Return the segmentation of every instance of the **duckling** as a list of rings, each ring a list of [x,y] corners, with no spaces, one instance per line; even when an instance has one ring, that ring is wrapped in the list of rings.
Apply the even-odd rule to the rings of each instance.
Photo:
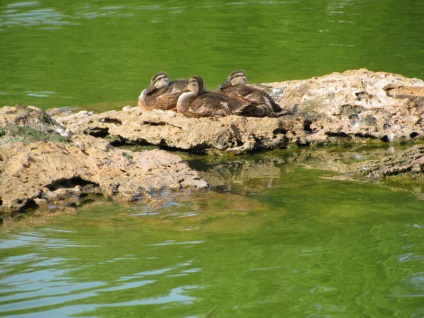
[[[218,92],[237,99],[248,102],[257,107],[255,108],[250,108],[252,113],[245,114],[246,116],[265,117],[265,116],[276,117],[282,114],[283,110],[267,93],[259,89],[247,85],[247,77],[245,71],[239,70],[231,73],[228,77],[227,81],[222,84],[218,87]]]
[[[198,76],[193,76],[188,80],[187,89],[179,96],[177,104],[177,112],[184,114],[188,117],[220,117],[228,115],[239,115],[244,109],[249,107],[249,103],[214,92],[210,92],[205,89],[204,83],[202,77]]]
[[[187,84],[187,80],[181,80],[169,81],[168,75],[164,72],[157,72],[152,78],[150,84],[148,88],[142,91],[138,99],[138,105],[141,109],[146,110],[160,109],[163,110],[176,110],[176,106],[178,98],[185,88]]]

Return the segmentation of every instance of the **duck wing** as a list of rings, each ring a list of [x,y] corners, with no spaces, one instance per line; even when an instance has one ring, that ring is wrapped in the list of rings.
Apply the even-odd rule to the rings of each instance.
[[[277,115],[265,105],[257,105],[250,103],[239,109],[238,109],[236,114],[240,116],[253,117],[277,117]]]
[[[189,108],[189,112],[193,114],[201,115],[201,117],[220,117],[235,114],[236,110],[243,104],[236,99],[230,98],[224,95],[212,92],[205,92],[198,96],[191,103]]]
[[[170,82],[168,86],[172,91],[174,93],[181,93],[185,90],[187,86],[188,80],[184,80],[182,79],[180,80],[175,80]]]
[[[270,95],[263,91],[257,88],[249,86],[227,86],[219,91],[228,96],[242,100],[247,101],[252,104],[259,106],[262,108],[269,108],[273,112],[279,113],[283,109],[272,99]],[[269,116],[268,114],[264,116]]]
[[[186,84],[182,83],[177,83],[171,82],[167,87],[150,91],[144,90],[140,96],[138,103],[139,107],[144,110],[151,110],[155,109],[166,110],[175,110],[179,96],[180,96],[184,89]]]
[[[180,92],[175,92],[171,93],[166,93],[161,95],[157,97],[154,103],[154,109],[169,110],[176,110],[177,103],[178,99],[181,94]]]

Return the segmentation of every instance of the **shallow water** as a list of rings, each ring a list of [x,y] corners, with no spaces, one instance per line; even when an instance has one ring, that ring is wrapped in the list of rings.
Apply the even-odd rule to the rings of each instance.
[[[325,151],[280,151],[267,154],[212,161],[196,160],[190,162],[215,184],[211,191],[196,194],[158,197],[156,203],[124,206],[105,201],[65,214],[35,216],[12,227],[3,227],[0,237],[0,316],[17,317],[249,317],[419,317],[424,315],[424,215],[423,202],[410,192],[391,189],[381,184],[342,180],[346,173],[317,169],[326,165],[343,170],[344,163],[358,161],[359,156],[371,157],[382,154],[365,150],[341,153],[332,159],[325,157]]]
[[[135,105],[141,90],[147,86],[152,75],[159,70],[167,71],[171,78],[188,77],[197,74],[203,76],[209,89],[214,90],[234,69],[245,69],[251,83],[268,82],[307,78],[350,69],[365,68],[375,71],[395,72],[410,77],[424,78],[424,26],[422,22],[424,7],[420,1],[341,0],[233,1],[142,1],[88,1],[75,0],[71,2],[44,0],[28,1],[2,0],[0,6],[0,105],[14,105],[18,103],[45,108],[71,106],[80,106],[85,109],[100,111],[119,109],[126,105]]]

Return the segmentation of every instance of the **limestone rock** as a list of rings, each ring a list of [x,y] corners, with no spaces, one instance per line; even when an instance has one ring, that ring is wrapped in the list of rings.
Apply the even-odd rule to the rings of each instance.
[[[406,173],[412,177],[423,177],[424,173],[424,145],[416,145],[406,150],[390,155],[378,160],[362,163],[360,167],[356,172],[356,174],[374,178],[380,178],[388,176],[392,176]]]
[[[274,92],[273,97],[278,101],[282,108],[291,111],[293,115],[282,119],[290,143],[311,144],[341,143],[348,141],[360,141],[364,139],[378,139],[386,142],[397,141],[407,141],[424,137],[424,81],[417,79],[411,79],[400,75],[382,72],[372,72],[365,69],[360,69],[308,79],[265,84],[270,89]]]
[[[51,122],[50,117],[46,115],[44,111],[36,107],[32,106],[27,106],[17,105],[13,107],[7,106],[1,107],[0,126],[1,128],[9,124],[21,125],[36,124],[50,124]]]
[[[127,107],[122,111],[110,111],[99,114],[89,115],[80,113],[62,117],[55,117],[55,120],[76,134],[86,134],[99,137],[114,136],[121,140],[130,141],[131,143],[145,145],[147,144],[190,151],[198,153],[207,153],[215,150],[228,153],[236,154],[259,150],[278,148],[286,145],[281,122],[278,118],[261,118],[234,116],[229,116],[218,118],[190,118],[172,111],[143,111],[138,108]]]
[[[358,142],[374,139],[385,142],[424,139],[424,81],[417,79],[410,79],[400,75],[382,72],[372,72],[364,69],[360,69],[308,79],[256,85],[269,92],[285,111],[291,114],[277,118],[259,118],[232,116],[217,118],[189,118],[171,111],[142,111],[137,108],[127,106],[121,111],[112,111],[99,114],[84,112],[60,116],[52,115],[59,124],[77,134],[87,134],[100,137],[112,136],[118,140],[139,144],[149,144],[201,153],[217,151],[236,154],[265,149],[281,148],[293,144],[301,145]]]
[[[13,212],[32,205],[58,204],[72,197],[81,198],[90,193],[99,193],[122,201],[133,201],[160,190],[198,189],[207,187],[207,183],[178,156],[159,150],[139,152],[118,149],[103,138],[107,138],[117,145],[127,142],[142,145],[154,145],[169,149],[178,149],[198,153],[221,153],[240,154],[254,151],[286,147],[293,144],[300,145],[361,142],[372,139],[388,142],[424,139],[424,81],[417,79],[410,79],[400,75],[361,69],[304,80],[262,84],[261,88],[266,89],[289,115],[276,118],[264,118],[233,116],[217,118],[189,118],[171,111],[143,111],[136,107],[127,106],[121,111],[110,111],[98,114],[85,111],[78,112],[55,110],[47,112],[32,106],[0,107],[0,158],[0,212]],[[423,149],[418,147],[407,153],[401,154],[365,166],[364,175],[379,176],[410,172],[422,175],[423,167]],[[14,134],[13,127],[29,127],[40,141],[3,138]],[[208,178],[218,187],[228,185],[215,179],[212,173]],[[50,138],[55,134],[63,135],[64,140]],[[64,204],[80,204],[76,201]]]
[[[109,197],[126,202],[133,201],[161,190],[199,189],[207,187],[207,183],[178,156],[161,150],[138,152],[117,149],[110,145],[107,141],[90,136],[74,136],[71,144],[63,144],[51,142],[39,142],[26,145],[22,143],[9,143],[0,148],[0,211],[8,213],[21,210],[26,207],[51,203],[58,204],[68,197],[73,196],[79,197],[91,193],[103,194]]]

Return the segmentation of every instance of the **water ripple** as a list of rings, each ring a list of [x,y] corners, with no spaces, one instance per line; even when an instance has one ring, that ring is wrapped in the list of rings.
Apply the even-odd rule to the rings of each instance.
[[[32,1],[30,2],[21,2],[9,4],[8,3],[7,8],[12,8],[29,7],[34,6],[38,4],[40,4],[36,1]]]
[[[398,256],[398,261],[401,262],[417,261],[417,260],[421,261],[424,260],[424,255],[415,255],[412,253],[407,253],[409,254],[405,254]]]
[[[181,242],[177,242],[173,240],[166,240],[168,241],[164,241],[164,242],[147,245],[148,246],[163,246],[180,245],[186,245],[201,244],[205,242],[203,241],[191,241]]]
[[[46,8],[42,9],[35,9],[24,12],[22,12],[15,10],[7,10],[3,12],[0,16],[2,22],[0,22],[0,27],[11,26],[45,26],[52,25],[57,26],[64,25],[68,25],[73,24],[69,21],[67,21],[69,17],[51,8]]]

